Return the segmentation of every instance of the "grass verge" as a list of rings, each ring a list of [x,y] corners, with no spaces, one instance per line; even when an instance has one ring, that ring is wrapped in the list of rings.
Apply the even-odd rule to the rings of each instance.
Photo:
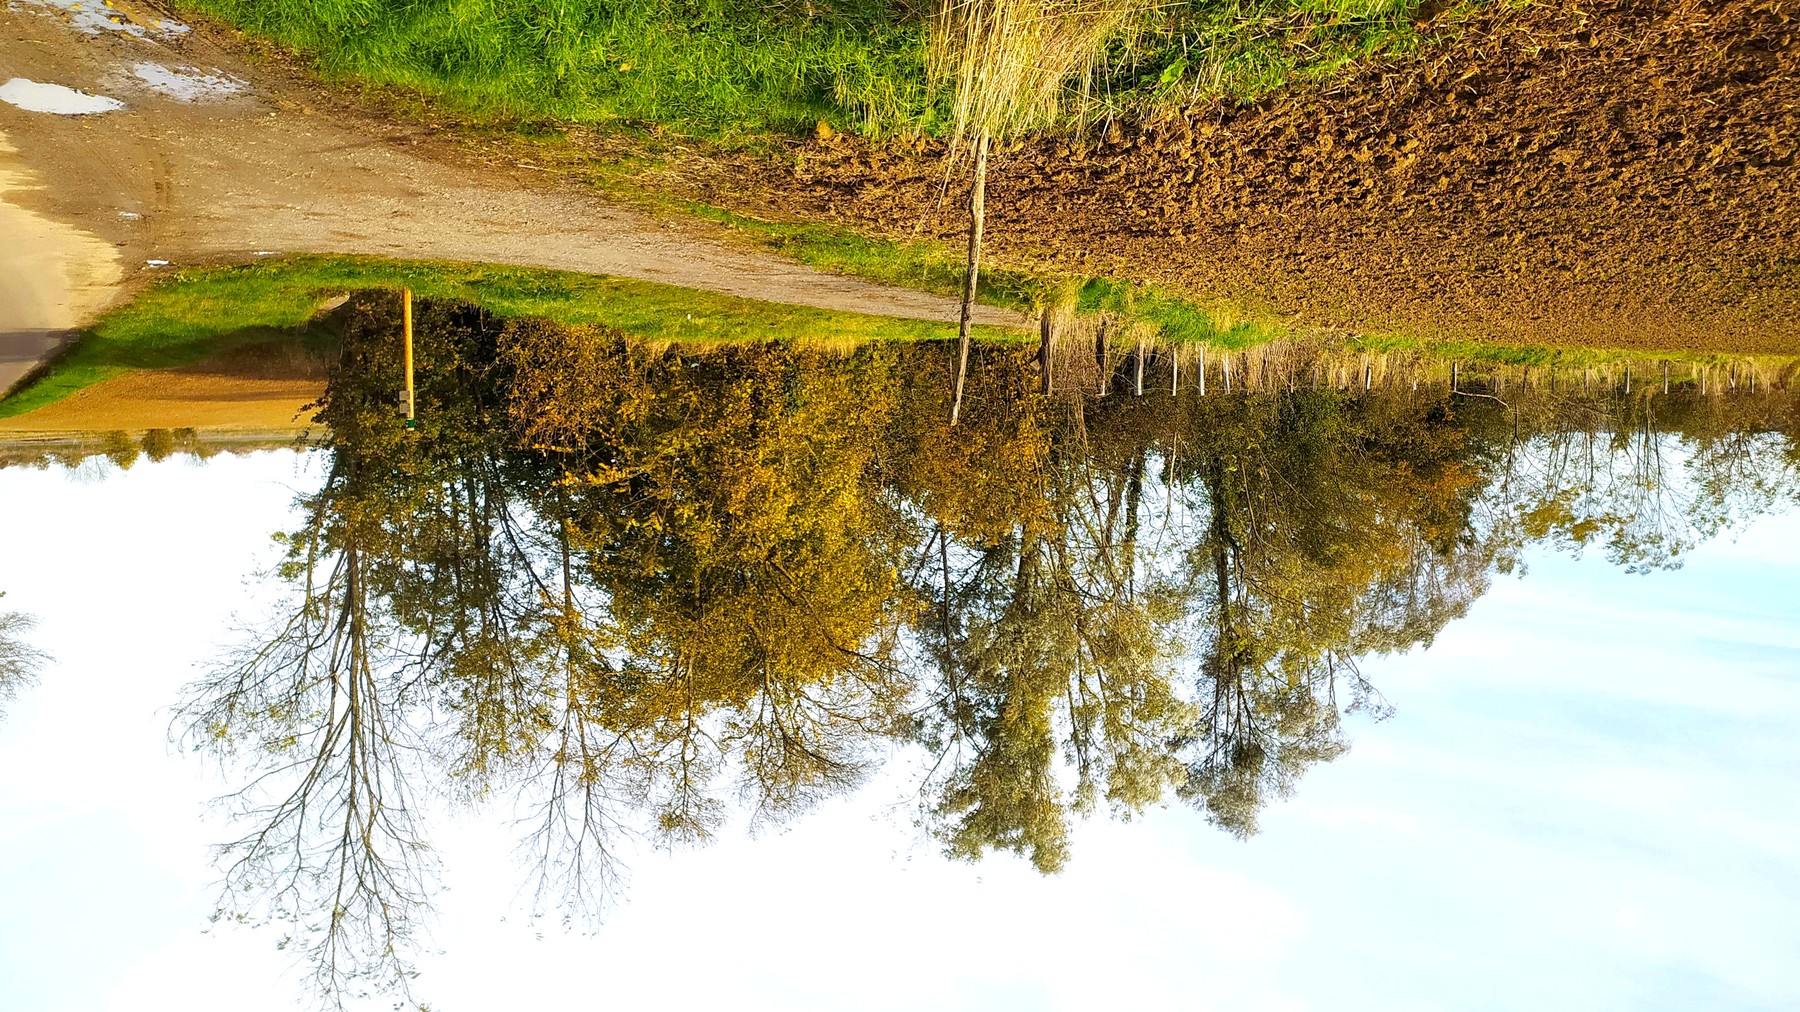
[[[1355,351],[1377,354],[1413,352],[1445,360],[1498,365],[1579,368],[1643,359],[1716,366],[1735,361],[1789,363],[1793,357],[1679,350],[1661,351],[1516,345],[1393,332],[1311,332],[1259,307],[1200,301],[1155,286],[1109,278],[1033,272],[1003,265],[984,265],[978,298],[985,303],[1033,315],[1046,308],[1065,316],[1105,314],[1116,329],[1143,328],[1160,341],[1199,342],[1220,350],[1241,350],[1276,339],[1308,336],[1333,338]],[[759,245],[824,271],[959,297],[966,265],[960,247],[932,239],[896,240],[874,237],[827,225],[757,219],[709,205],[673,199],[631,188],[625,181],[590,175],[588,181],[609,191],[615,198],[652,210],[690,215],[743,232]]]
[[[370,0],[179,0],[179,10],[215,17],[303,55],[327,78],[405,89],[443,100],[461,112],[483,118],[662,124],[695,136],[726,138],[809,131],[818,123],[869,134],[941,131],[947,119],[945,96],[926,82],[926,20],[932,5],[878,0],[437,0],[379,4]],[[1360,59],[1411,52],[1480,3],[1475,0],[1430,0],[1431,18],[1420,20],[1421,0],[1211,0],[1155,6],[1122,28],[1084,85],[1071,81],[1064,103],[1072,120],[1119,114],[1151,116],[1211,97],[1249,100],[1291,83],[1320,82]]]
[[[644,340],[694,342],[769,340],[856,342],[875,340],[922,340],[954,337],[954,326],[930,321],[841,313],[807,307],[773,304],[640,281],[529,268],[355,257],[293,257],[233,266],[178,271],[100,319],[65,353],[0,403],[0,418],[13,417],[52,404],[77,391],[130,371],[188,366],[243,346],[272,342],[315,342],[325,339],[321,330],[308,326],[325,299],[351,290],[411,287],[418,297],[455,299],[478,304],[501,316],[538,316],[573,324],[605,324]],[[1020,332],[979,326],[976,333],[984,340],[1018,339]]]
[[[1026,270],[988,263],[979,277],[978,301],[1032,315],[1047,309],[1059,315],[1105,313],[1117,327],[1144,326],[1167,341],[1201,341],[1220,348],[1242,348],[1292,334],[1294,330],[1268,314],[1222,304],[1208,307],[1153,286],[1113,279]],[[808,223],[761,220],[692,201],[658,200],[656,195],[638,191],[618,193],[622,199],[709,220],[745,234],[762,246],[820,270],[959,298],[967,265],[962,248],[929,239],[899,240],[872,237],[837,227]]]

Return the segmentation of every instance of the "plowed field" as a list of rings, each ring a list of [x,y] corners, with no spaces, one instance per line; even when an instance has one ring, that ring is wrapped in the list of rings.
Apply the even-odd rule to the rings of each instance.
[[[1295,91],[1247,108],[1215,104],[1137,127],[1114,125],[1086,143],[1041,138],[1009,149],[994,166],[988,200],[990,250],[1009,261],[1149,281],[1309,324],[1526,343],[1800,352],[1800,50],[1795,46],[1800,0],[1552,0],[1463,23],[1452,42],[1399,62],[1363,68],[1323,93]],[[904,150],[838,137],[773,157],[681,165],[683,184],[697,197],[752,213],[833,219],[882,233],[957,235],[965,224],[938,152]]]

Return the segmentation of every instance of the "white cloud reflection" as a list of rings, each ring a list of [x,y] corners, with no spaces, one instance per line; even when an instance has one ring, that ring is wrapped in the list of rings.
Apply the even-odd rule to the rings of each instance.
[[[1046,879],[1011,857],[973,865],[945,862],[906,820],[906,764],[775,834],[728,833],[706,850],[634,855],[629,897],[595,935],[528,923],[507,829],[487,812],[438,823],[447,879],[418,991],[437,1008],[974,1009],[1768,1009],[1800,1007],[1800,821],[1791,802],[1800,772],[1800,522],[1780,516],[1694,553],[1683,571],[1639,577],[1590,561],[1533,556],[1530,577],[1502,581],[1428,651],[1364,666],[1398,710],[1384,725],[1358,724],[1351,754],[1308,773],[1293,801],[1272,805],[1259,838],[1239,843],[1182,808],[1156,810],[1130,824],[1093,822],[1078,829],[1068,872]],[[0,589],[42,621],[35,641],[58,659],[0,727],[0,1008],[136,1012],[295,1008],[298,982],[272,930],[204,929],[213,878],[205,849],[223,830],[201,815],[221,783],[167,745],[167,709],[177,689],[225,638],[231,613],[253,613],[257,584],[244,582],[285,517],[297,458],[283,454],[149,465],[82,485],[57,472],[0,470]]]

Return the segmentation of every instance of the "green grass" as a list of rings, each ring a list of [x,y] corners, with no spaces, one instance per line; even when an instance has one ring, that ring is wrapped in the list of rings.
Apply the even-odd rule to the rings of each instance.
[[[1785,367],[1796,362],[1796,356],[1776,354],[1737,354],[1713,351],[1634,349],[1508,345],[1466,340],[1425,339],[1403,334],[1368,334],[1349,337],[1346,345],[1354,350],[1377,354],[1401,352],[1422,353],[1441,360],[1519,367],[1526,366],[1559,369],[1609,366],[1642,361],[1651,361],[1720,367],[1734,363],[1753,363],[1769,367]]]
[[[1108,278],[1026,271],[1005,264],[983,269],[978,297],[982,302],[1032,315],[1045,307],[1082,314],[1107,313],[1119,326],[1145,325],[1162,341],[1203,343],[1222,350],[1244,349],[1273,340],[1306,335],[1258,307],[1216,303],[1207,305],[1156,286]],[[717,222],[752,237],[763,246],[821,270],[953,296],[961,294],[964,265],[961,245],[926,239],[900,241],[871,237],[828,225],[760,220],[711,206],[640,193],[622,194],[655,211],[676,211]],[[1420,352],[1443,360],[1497,365],[1572,368],[1607,365],[1642,359],[1718,366],[1747,360],[1773,365],[1792,363],[1793,356],[1728,354],[1719,352],[1512,345],[1397,332],[1337,333],[1330,335],[1351,350],[1375,353]]]
[[[213,16],[308,56],[327,77],[417,91],[470,115],[493,119],[667,125],[696,136],[740,137],[811,130],[818,121],[862,133],[936,132],[946,119],[943,98],[928,85],[925,71],[926,3],[873,0],[412,0],[179,0],[181,10]],[[1212,95],[1250,99],[1291,83],[1324,80],[1358,59],[1415,50],[1426,38],[1412,20],[1419,0],[1192,0],[1156,8],[1108,53],[1078,113],[1154,113]]]
[[[1105,313],[1121,326],[1141,325],[1155,332],[1159,341],[1202,343],[1221,350],[1240,350],[1277,339],[1306,335],[1256,307],[1219,303],[1208,306],[1153,285],[1115,279],[1027,271],[1003,265],[983,268],[978,298],[985,303],[1032,315],[1045,307],[1081,314]],[[760,220],[707,205],[637,194],[653,210],[676,210],[729,226],[756,239],[761,245],[821,270],[952,296],[961,295],[964,266],[961,245],[926,239],[899,241],[873,237],[826,225]],[[1394,332],[1332,333],[1349,350],[1374,353],[1420,352],[1442,360],[1498,365],[1567,368],[1610,365],[1642,359],[1717,366],[1749,360],[1772,365],[1792,363],[1793,356],[1771,355],[1749,356],[1715,352],[1514,345]]]
[[[537,316],[572,324],[604,324],[649,341],[713,342],[763,340],[848,342],[954,338],[954,324],[835,312],[808,307],[773,304],[639,281],[528,268],[431,262],[405,262],[363,257],[297,257],[177,272],[101,318],[62,356],[0,404],[0,419],[42,408],[86,387],[134,370],[172,368],[197,363],[244,344],[317,339],[307,325],[327,297],[353,290],[412,288],[417,297],[459,300],[481,305],[500,316]],[[976,331],[983,340],[1020,339],[1022,332],[980,326]]]
[[[1029,314],[1047,307],[1061,312],[1107,313],[1122,324],[1148,324],[1166,341],[1201,341],[1220,347],[1245,347],[1290,333],[1273,320],[1236,308],[1208,309],[1154,286],[1112,279],[1023,270],[1003,265],[982,268],[977,299],[984,303]],[[761,245],[820,270],[957,297],[961,295],[966,264],[961,245],[926,239],[899,241],[873,237],[826,225],[759,220],[707,205],[683,201],[659,205],[726,225],[754,237]]]
[[[538,316],[565,323],[612,325],[641,340],[691,343],[772,340],[842,343],[952,339],[956,328],[947,323],[842,313],[762,302],[640,281],[529,268],[352,257],[296,257],[176,272],[97,321],[66,353],[0,403],[0,418],[14,417],[54,403],[84,388],[126,373],[196,364],[243,346],[279,342],[323,343],[329,336],[311,323],[325,299],[353,290],[412,288],[418,298],[451,299],[480,305],[498,316]],[[1219,349],[1240,349],[1294,334],[1272,319],[1216,312],[1150,287],[1111,280],[1040,276],[1002,270],[984,300],[1024,311],[1046,306],[1079,313],[1105,313],[1119,325],[1145,325],[1165,342],[1200,342]],[[941,291],[954,291],[959,277],[954,254],[941,242],[887,242],[815,226],[763,223],[713,212],[713,218],[765,233],[770,243],[817,267]],[[1426,353],[1437,359],[1516,366],[1580,367],[1647,358],[1718,365],[1745,357],[1700,353],[1567,349],[1434,341],[1398,334],[1344,337],[1350,351]],[[977,326],[975,336],[984,341],[1035,340],[1034,332]]]
[[[211,15],[312,57],[325,76],[417,90],[474,114],[508,118],[668,124],[686,132],[714,135],[807,130],[822,118],[840,128],[875,131],[914,119],[930,105],[924,86],[923,28],[916,18],[879,0],[794,0],[762,4],[733,0],[348,0],[182,0],[181,9]]]
[[[633,194],[658,209],[673,210],[725,225],[753,236],[761,246],[823,271],[852,276],[883,284],[916,289],[961,298],[966,268],[964,248],[929,238],[901,241],[870,237],[840,227],[810,223],[756,219],[716,207],[689,201],[656,201],[653,195]],[[983,267],[979,280],[979,302],[1029,313],[1054,299],[1060,279],[1008,268]]]
[[[1426,29],[1415,21],[1419,0],[1203,0],[1163,8],[1143,35],[1113,57],[1114,69],[1105,82],[1111,94],[1103,98],[1113,111],[1143,114],[1220,96],[1241,100],[1254,99],[1288,86],[1321,84],[1361,61],[1416,52],[1441,28]],[[1452,25],[1480,8],[1483,0],[1453,0],[1438,14],[1437,25]]]

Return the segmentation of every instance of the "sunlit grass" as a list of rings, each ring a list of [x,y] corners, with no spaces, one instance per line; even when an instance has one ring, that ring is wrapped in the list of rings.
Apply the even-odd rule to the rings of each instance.
[[[963,251],[936,239],[895,240],[868,236],[836,226],[802,222],[760,220],[712,206],[686,201],[669,201],[663,206],[737,229],[755,238],[759,245],[822,271],[853,276],[879,283],[959,297],[966,267]],[[980,279],[979,302],[1029,313],[1041,306],[1061,281],[1029,272],[999,268],[984,271]]]
[[[1217,97],[1254,99],[1287,86],[1323,83],[1359,61],[1416,52],[1438,32],[1482,7],[1487,0],[1455,0],[1431,5],[1439,9],[1429,28],[1419,22],[1419,0],[1209,0],[1159,7],[1150,27],[1115,55],[1109,93],[1096,97],[1118,111],[1151,112]]]
[[[867,0],[493,0],[420,0],[379,4],[366,0],[181,0],[181,10],[213,15],[310,57],[327,77],[420,91],[468,114],[505,119],[667,125],[688,134],[722,137],[811,131],[818,122],[863,133],[941,132],[953,121],[946,90],[929,82],[926,15],[931,5]],[[1323,80],[1357,59],[1416,50],[1430,35],[1414,22],[1419,0],[1207,0],[1198,3],[1149,5],[1120,25],[1087,86],[1069,88],[1064,110],[1074,120],[1115,113],[1153,114],[1211,96],[1250,100],[1291,83]],[[1478,4],[1463,0],[1440,23]]]
[[[1265,306],[1238,304],[1225,300],[1202,300],[1161,287],[1117,279],[1023,270],[1003,263],[983,268],[979,301],[1030,315],[1047,309],[1056,317],[1106,315],[1117,330],[1141,329],[1163,342],[1196,342],[1220,349],[1245,349],[1278,339],[1310,335],[1340,342],[1352,350],[1374,353],[1421,352],[1443,359],[1514,366],[1582,367],[1648,357],[1674,362],[1717,366],[1733,361],[1792,362],[1793,356],[1753,356],[1681,349],[1637,349],[1509,344],[1430,333],[1331,330],[1326,332],[1301,325]],[[960,246],[933,239],[895,240],[865,235],[830,225],[756,219],[707,205],[663,200],[640,194],[650,206],[688,213],[730,226],[774,250],[821,270],[953,296],[960,293],[965,264]]]
[[[77,391],[134,370],[175,368],[196,363],[243,345],[283,341],[319,341],[323,336],[309,324],[327,298],[355,290],[412,288],[416,297],[453,299],[480,305],[499,316],[538,316],[569,324],[604,324],[646,341],[717,342],[760,340],[847,342],[938,339],[955,336],[954,325],[921,320],[835,312],[803,306],[775,304],[639,281],[520,267],[430,262],[406,262],[364,257],[298,257],[178,272],[101,318],[62,356],[26,385],[0,403],[0,418],[12,417],[51,404]],[[1022,333],[984,326],[985,339],[1017,339]]]
[[[983,269],[978,301],[1032,315],[1047,310],[1055,316],[1106,314],[1122,326],[1147,326],[1163,340],[1204,342],[1221,347],[1244,347],[1293,333],[1273,316],[1226,304],[1206,306],[1151,285],[1055,272],[1033,272],[999,264]],[[677,209],[735,228],[757,239],[764,246],[820,270],[952,296],[960,295],[966,266],[962,249],[936,239],[898,240],[869,236],[832,226],[798,222],[759,220],[705,205],[681,201]]]
[[[671,124],[686,131],[709,134],[803,130],[824,119],[841,129],[874,129],[912,120],[928,105],[923,78],[923,31],[902,9],[874,0],[828,0],[754,5],[721,0],[425,0],[409,3],[372,3],[367,0],[184,0],[181,9],[213,15],[313,57],[326,76],[418,90],[447,100],[466,111],[506,117]]]

